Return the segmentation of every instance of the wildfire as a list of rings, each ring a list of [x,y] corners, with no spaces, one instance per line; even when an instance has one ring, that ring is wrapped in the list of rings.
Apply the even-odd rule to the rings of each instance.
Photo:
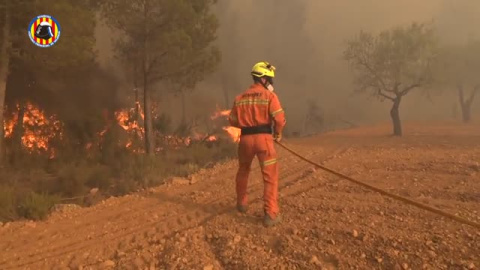
[[[226,126],[222,128],[229,136],[232,140],[233,142],[237,143],[240,141],[241,129],[231,126]],[[223,116],[224,117],[228,117],[231,111],[232,110],[220,110],[218,106],[217,105],[217,110],[211,117],[212,120],[216,119]]]
[[[7,138],[11,136],[13,132],[16,122],[17,124],[18,119],[18,115],[19,105],[17,105],[17,111],[13,113],[12,112],[11,119],[5,119],[4,122],[4,132],[5,138]]]
[[[241,129],[231,126],[226,126],[228,127],[223,127],[223,131],[224,129],[230,137],[233,141],[233,142],[238,143],[240,141]]]
[[[7,139],[13,137],[20,123],[24,125],[20,127],[22,131],[21,140],[22,145],[31,152],[39,151],[48,153],[51,159],[55,156],[56,152],[51,144],[54,139],[62,139],[63,133],[62,134],[63,125],[55,115],[48,116],[45,112],[31,102],[28,102],[23,105],[23,111],[18,103],[13,112],[5,117],[4,122],[4,134]],[[134,108],[122,109],[114,113],[115,117],[115,123],[128,133],[128,138],[124,145],[124,147],[135,153],[140,153],[144,151],[142,141],[144,140],[145,132],[143,125],[144,113],[138,101]],[[188,146],[195,142],[213,142],[218,140],[218,136],[200,133],[193,130],[191,136],[184,137],[173,135],[164,135],[154,131],[156,140],[159,144],[158,149],[178,148]],[[240,135],[240,129],[226,125],[223,129],[229,136],[233,142],[238,142]],[[229,116],[230,110],[220,110],[217,106],[217,110],[211,117],[212,120]],[[107,125],[102,131],[98,132],[99,137],[103,138],[112,125]],[[89,142],[84,146],[86,150],[91,150],[97,142]],[[152,111],[152,115],[158,115],[156,106]],[[21,121],[19,119],[20,112],[23,112],[23,117]]]
[[[131,120],[130,113],[126,110],[122,110],[115,113],[116,118],[119,125],[125,130],[131,132],[136,133],[138,136],[143,137],[144,132],[144,128],[140,126],[137,120]]]
[[[209,142],[216,141],[217,141],[217,137],[212,135],[210,136],[209,136],[204,140],[207,141],[211,141]]]
[[[135,153],[140,153],[144,152],[143,145],[139,147],[135,147],[135,142],[143,141],[145,135],[145,131],[143,125],[143,120],[140,124],[136,118],[136,112],[138,112],[144,121],[144,114],[139,103],[137,103],[135,108],[119,110],[115,114],[118,125],[128,133],[129,137],[125,145],[126,148]],[[174,135],[169,135],[159,134],[158,132],[154,132],[155,138],[162,146],[157,147],[155,151],[160,151],[166,149],[164,146],[175,149],[188,146],[194,141],[201,141],[205,136],[200,135],[192,137],[182,137]],[[152,115],[157,115],[155,106],[152,107]],[[217,140],[213,135],[212,138],[207,138],[207,140]],[[102,136],[108,129],[108,128],[100,134]]]
[[[211,117],[212,120],[214,120],[218,118],[223,116],[224,117],[228,117],[231,111],[232,110],[220,110],[217,104],[217,110]]]
[[[140,153],[144,150],[142,148],[138,149],[134,149],[134,140],[142,140],[144,137],[144,127],[140,125],[138,117],[139,115],[144,120],[144,113],[139,103],[137,101],[134,108],[120,110],[114,113],[117,121],[117,124],[121,127],[130,135],[128,140],[125,145],[126,148],[131,150],[136,153]],[[99,135],[103,136],[108,129],[106,129]]]
[[[54,138],[58,136],[61,137],[62,135],[61,131],[62,125],[60,121],[56,119],[55,114],[47,118],[44,113],[37,107],[30,103],[27,103],[25,113],[23,119],[23,123],[25,128],[25,132],[22,138],[22,141],[25,146],[30,149],[38,149],[49,150],[49,142]]]
[[[50,151],[50,157],[52,158],[55,154],[54,150],[49,145],[54,138],[62,138],[62,124],[54,115],[47,117],[44,111],[43,111],[33,104],[27,101],[24,108],[24,113],[22,123],[24,131],[21,138],[22,144],[30,151],[42,150],[45,151]],[[19,122],[20,105],[17,105],[17,110],[13,112],[10,119],[6,118],[4,125],[5,137],[7,138],[12,137],[15,129]]]

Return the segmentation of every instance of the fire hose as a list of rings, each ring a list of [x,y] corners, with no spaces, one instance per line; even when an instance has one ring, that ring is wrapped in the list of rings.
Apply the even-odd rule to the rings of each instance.
[[[381,189],[371,185],[355,179],[325,167],[306,158],[290,148],[284,144],[280,142],[276,141],[278,145],[290,153],[304,161],[311,164],[320,169],[361,186],[379,193],[383,195],[424,210],[428,211],[464,224],[469,225],[475,228],[480,229],[480,224],[466,219],[452,214],[422,203],[415,201],[411,199],[394,194]]]

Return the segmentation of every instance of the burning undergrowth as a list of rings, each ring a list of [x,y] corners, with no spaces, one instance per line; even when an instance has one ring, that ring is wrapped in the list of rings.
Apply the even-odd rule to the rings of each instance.
[[[232,126],[223,126],[222,128],[228,135],[233,142],[238,143],[240,139],[241,131],[240,129]],[[222,110],[218,108],[218,105],[216,111],[211,117],[212,121],[221,118],[228,118],[229,114],[230,114],[231,110]]]
[[[55,158],[56,149],[51,142],[55,140],[60,141],[63,139],[63,123],[57,119],[56,115],[48,115],[40,108],[31,102],[27,102],[22,108],[18,103],[13,110],[6,110],[4,125],[5,139],[11,139],[15,136],[21,136],[22,147],[31,153],[48,153],[50,158]],[[119,127],[125,132],[126,138],[126,142],[119,141],[118,146],[126,149],[134,153],[144,153],[144,143],[145,131],[143,123],[145,118],[145,114],[141,105],[137,102],[133,108],[121,109],[113,113],[115,120],[114,124],[106,124],[104,129],[96,133],[98,136],[97,144],[102,144],[105,136],[113,127]],[[219,134],[218,129],[212,133],[205,133],[191,132],[191,136],[182,136],[175,134],[167,134],[158,130],[154,131],[157,146],[156,152],[178,149],[189,146],[195,143],[214,142],[224,135],[230,138],[231,141],[237,143],[240,136],[240,130],[234,127],[222,124],[221,128],[225,134]],[[213,121],[219,121],[225,124],[230,111],[218,109],[209,117]],[[161,115],[155,105],[152,110],[152,114],[154,118],[154,123]],[[88,150],[92,149],[96,142],[87,142],[84,147]],[[21,122],[18,117],[22,117]],[[16,132],[21,133],[16,135]]]
[[[56,139],[62,140],[63,134],[63,125],[54,114],[49,116],[42,110],[32,103],[28,102],[21,106],[18,103],[6,118],[4,125],[5,139],[12,139],[17,135],[20,139],[22,146],[30,153],[47,153],[51,159],[55,156],[55,149],[51,146],[51,142]]]
[[[156,153],[153,157],[144,155],[144,110],[137,102],[132,108],[119,109],[104,121],[103,128],[93,129],[91,134],[84,142],[72,139],[72,127],[67,123],[63,123],[56,115],[48,113],[32,102],[26,102],[23,106],[17,105],[9,108],[5,112],[4,130],[9,149],[15,147],[22,150],[18,152],[7,151],[16,158],[11,159],[9,169],[0,171],[1,184],[0,192],[8,193],[9,203],[8,217],[2,216],[0,208],[0,220],[10,220],[20,217],[26,217],[23,213],[36,213],[37,209],[30,209],[26,212],[15,212],[22,205],[35,208],[35,204],[24,204],[25,200],[33,198],[42,198],[37,202],[51,202],[50,197],[67,203],[92,204],[83,197],[92,189],[98,188],[102,197],[122,195],[145,187],[157,185],[173,176],[186,176],[219,161],[235,157],[236,153],[235,142],[238,142],[239,130],[228,126],[227,118],[229,111],[217,109],[208,116],[211,122],[209,127],[202,130],[188,130],[182,133],[168,132],[171,128],[162,129],[161,125],[165,120],[158,107],[153,106],[152,113],[154,118]],[[45,205],[38,205],[38,211],[44,213]],[[69,152],[73,146],[81,152]],[[97,127],[103,126],[99,120]],[[30,194],[28,199],[25,194]]]

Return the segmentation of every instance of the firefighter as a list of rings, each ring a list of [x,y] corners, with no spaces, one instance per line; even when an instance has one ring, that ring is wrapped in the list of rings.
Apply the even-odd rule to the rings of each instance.
[[[254,65],[251,72],[254,83],[244,92],[236,97],[229,117],[230,125],[241,129],[241,135],[239,143],[238,152],[239,166],[236,178],[237,210],[243,213],[247,212],[247,193],[248,179],[253,159],[257,156],[261,167],[264,184],[264,225],[268,227],[272,226],[281,221],[281,217],[279,213],[278,198],[278,183],[279,171],[276,151],[274,147],[274,141],[280,141],[282,137],[282,131],[286,124],[285,115],[278,98],[274,92],[273,81],[275,74],[275,67],[267,62],[263,61]]]

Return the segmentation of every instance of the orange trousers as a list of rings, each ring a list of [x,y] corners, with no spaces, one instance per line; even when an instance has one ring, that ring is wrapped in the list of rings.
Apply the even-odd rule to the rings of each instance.
[[[279,212],[278,199],[278,182],[279,170],[277,160],[277,155],[274,146],[273,136],[269,134],[257,134],[241,136],[238,149],[239,167],[236,177],[236,182],[237,204],[242,205],[247,205],[248,201],[247,194],[248,180],[252,162],[255,156],[257,156],[261,167],[264,184],[264,207],[265,211],[270,217],[275,218]]]

